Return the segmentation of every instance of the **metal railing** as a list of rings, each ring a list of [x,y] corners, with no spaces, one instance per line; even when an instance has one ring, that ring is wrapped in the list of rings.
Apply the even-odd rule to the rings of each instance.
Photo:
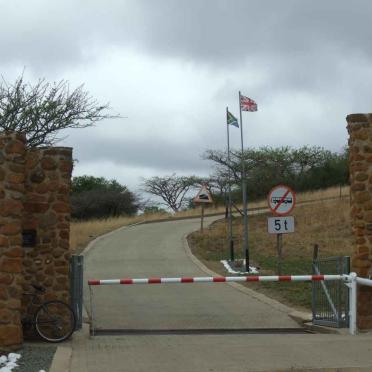
[[[313,324],[340,328],[349,326],[349,295],[347,287],[340,282],[312,282],[312,306]],[[350,257],[346,256],[331,257],[322,259],[318,259],[315,255],[313,262],[313,274],[316,275],[323,273],[338,275],[350,274]]]

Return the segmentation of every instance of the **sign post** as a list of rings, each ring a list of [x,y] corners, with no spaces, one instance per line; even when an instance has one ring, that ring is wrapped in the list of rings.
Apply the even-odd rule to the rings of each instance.
[[[203,234],[203,230],[204,216],[204,204],[201,204],[201,227],[200,229]]]
[[[283,238],[282,240],[283,235],[280,233],[281,234],[277,234],[277,253],[278,257],[277,268],[277,274],[280,275],[282,274],[282,250]]]
[[[200,230],[203,234],[204,222],[204,209],[206,204],[212,204],[213,202],[210,192],[208,190],[206,185],[203,185],[196,196],[193,200],[193,203],[197,205],[201,204],[201,225]]]
[[[277,247],[278,262],[277,271],[278,275],[282,275],[282,261],[283,239],[283,234],[294,232],[294,220],[293,216],[287,216],[294,209],[296,198],[294,191],[286,185],[277,185],[269,192],[268,199],[268,204],[271,211],[274,213],[274,217],[268,217],[268,233],[277,235],[276,243]]]

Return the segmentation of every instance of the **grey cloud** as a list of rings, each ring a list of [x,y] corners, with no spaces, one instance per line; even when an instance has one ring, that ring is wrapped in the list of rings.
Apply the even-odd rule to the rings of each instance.
[[[134,130],[140,126],[150,129],[152,121],[166,120],[182,130],[183,123],[176,120],[184,114],[180,109],[174,110],[170,101],[160,100],[162,108],[153,104],[143,108],[148,114],[142,116],[129,112],[128,117],[137,116],[136,122],[131,122],[135,138],[101,138],[95,133],[87,131],[67,139],[65,144],[74,146],[76,156],[83,165],[105,161],[124,166],[155,169],[162,173],[181,172],[210,173],[210,165],[199,158],[205,148],[221,148],[225,147],[224,108],[229,102],[236,111],[238,90],[255,99],[262,111],[251,121],[256,123],[246,145],[276,144],[270,129],[285,123],[285,128],[292,127],[291,144],[311,142],[337,149],[346,141],[344,116],[352,111],[370,111],[370,89],[372,82],[372,29],[369,25],[372,12],[372,2],[365,0],[346,1],[342,0],[313,1],[303,0],[187,0],[130,0],[122,1],[78,0],[51,1],[45,0],[0,0],[0,65],[4,74],[11,65],[18,64],[42,77],[47,72],[54,79],[71,75],[94,86],[94,95],[116,97],[114,108],[127,117],[127,112],[120,105],[133,105],[138,112],[142,109],[139,103],[145,92],[166,97],[172,93],[165,91],[160,79],[151,81],[151,74],[159,73],[162,79],[170,79],[167,71],[151,70],[151,64],[156,59],[160,65],[163,57],[166,62],[180,70],[191,65],[190,80],[197,79],[197,72],[206,77],[203,87],[190,87],[187,94],[180,89],[176,93],[184,100],[197,89],[203,90],[202,102],[196,102],[195,115],[190,117],[190,126],[198,127],[195,133],[189,131],[184,141],[173,142],[162,127],[158,126],[159,136]],[[117,47],[120,55],[131,52],[139,54],[138,60],[146,60],[151,71],[141,82],[141,89],[131,93],[141,76],[134,76],[128,88],[119,77],[124,75],[125,63],[103,77],[99,76],[111,47]],[[318,107],[319,115],[310,115],[312,96]],[[310,101],[297,103],[296,97],[301,95]],[[336,124],[342,127],[333,137],[331,132]],[[281,111],[277,118],[273,108],[269,114],[270,105]],[[86,68],[91,70],[89,75],[78,74]],[[126,89],[127,102],[119,96]],[[287,98],[282,107],[279,102],[282,95]],[[202,108],[208,102],[211,113]],[[267,125],[267,133],[262,133],[263,124]],[[100,63],[94,64],[96,56]],[[172,89],[179,88],[176,82]],[[328,105],[334,114],[329,114]]]
[[[208,173],[210,170],[210,163],[201,159],[201,153],[205,150],[201,146],[189,144],[174,144],[170,141],[151,141],[150,137],[147,142],[145,139],[134,139],[134,140],[122,138],[101,140],[93,136],[85,138],[79,138],[78,142],[66,141],[74,147],[74,156],[80,162],[86,164],[92,162],[109,161],[117,165],[136,168],[155,168],[164,173],[182,172],[193,173]]]
[[[368,27],[372,10],[372,2],[360,0],[353,1],[335,0],[312,2],[301,0],[274,1],[220,0],[193,0],[185,1],[163,0],[153,1],[147,0],[113,1],[74,1],[52,2],[45,0],[25,2],[17,0],[7,4],[3,0],[0,21],[0,46],[4,52],[1,57],[2,62],[18,60],[35,65],[60,64],[85,60],[84,49],[95,45],[98,49],[108,45],[132,46],[151,54],[160,54],[227,68],[259,57],[273,60],[284,59],[291,65],[291,61],[301,54],[308,55],[309,63],[315,62],[320,55],[329,49],[337,50],[340,56],[358,52],[369,55],[372,51],[372,29]]]

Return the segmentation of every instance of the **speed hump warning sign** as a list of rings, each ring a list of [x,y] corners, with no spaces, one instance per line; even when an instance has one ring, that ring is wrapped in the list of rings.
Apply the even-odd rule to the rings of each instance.
[[[296,201],[296,197],[294,191],[290,187],[283,185],[278,185],[271,190],[268,195],[268,204],[270,209],[275,215],[279,216],[283,216],[288,215],[292,211],[295,206]]]
[[[205,203],[209,204],[213,203],[213,201],[210,193],[205,185],[203,185],[200,190],[196,196],[193,200],[194,203]]]

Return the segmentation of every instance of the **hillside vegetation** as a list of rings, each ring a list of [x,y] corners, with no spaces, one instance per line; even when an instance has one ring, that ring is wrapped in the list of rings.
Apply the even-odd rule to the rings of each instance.
[[[282,274],[287,275],[311,274],[312,270],[311,266],[314,244],[318,244],[320,257],[325,257],[341,255],[352,255],[352,238],[349,213],[349,197],[344,197],[338,199],[322,201],[317,203],[310,203],[297,206],[292,214],[295,218],[295,233],[283,235],[283,267]],[[189,237],[189,243],[194,254],[213,270],[223,275],[228,275],[219,260],[229,258],[229,254],[227,238],[227,221],[223,219],[216,222],[202,233],[198,231],[193,233]],[[260,275],[273,275],[277,273],[276,235],[267,234],[267,218],[271,213],[249,216],[249,241],[251,264],[260,267]],[[311,294],[311,285],[307,283],[262,283],[247,283],[248,286],[286,303],[299,307],[310,308]],[[242,217],[234,218],[233,227],[235,246],[235,252],[238,257],[242,257],[242,236],[243,232]]]
[[[85,247],[89,241],[103,234],[116,229],[120,227],[129,225],[140,222],[191,217],[196,217],[200,215],[200,208],[196,208],[176,213],[147,213],[142,215],[129,217],[116,217],[100,219],[93,219],[86,221],[72,221],[71,225],[70,240],[70,244],[72,252]],[[348,187],[335,187],[329,189],[303,193],[299,194],[297,198],[299,204],[326,198],[336,198],[342,195],[348,195]],[[224,214],[225,210],[225,207],[222,206],[218,207],[210,207],[205,210],[205,215],[218,214]],[[249,208],[254,208],[261,207],[266,208],[267,206],[266,200],[262,200],[253,203],[249,203]]]

